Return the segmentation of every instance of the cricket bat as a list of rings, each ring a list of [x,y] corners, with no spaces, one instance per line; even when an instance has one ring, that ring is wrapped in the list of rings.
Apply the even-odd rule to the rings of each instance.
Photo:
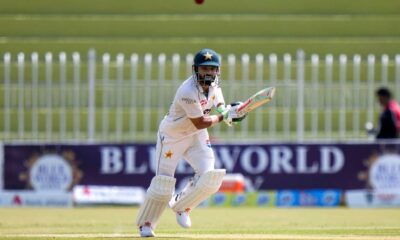
[[[275,92],[275,87],[270,87],[263,89],[256,93],[250,97],[241,105],[237,108],[237,112],[239,113],[246,114],[255,109],[271,101],[274,96]]]

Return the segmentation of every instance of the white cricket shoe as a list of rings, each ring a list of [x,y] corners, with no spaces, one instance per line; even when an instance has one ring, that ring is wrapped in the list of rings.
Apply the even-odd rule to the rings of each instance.
[[[190,228],[191,226],[191,220],[188,211],[184,211],[182,212],[176,212],[176,218],[179,225],[184,228]]]
[[[139,227],[140,235],[142,237],[154,237],[155,235],[153,229],[152,230],[151,226],[144,225]]]

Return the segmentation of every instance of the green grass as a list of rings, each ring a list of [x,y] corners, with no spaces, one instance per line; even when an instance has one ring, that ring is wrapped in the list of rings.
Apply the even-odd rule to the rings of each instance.
[[[39,53],[64,51],[70,53],[76,51],[86,55],[88,49],[93,48],[100,53],[108,52],[114,54],[121,52],[129,55],[134,52],[141,54],[148,52],[156,54],[161,53],[192,53],[203,47],[212,47],[222,54],[235,53],[275,53],[279,54],[290,53],[294,54],[298,48],[304,49],[306,53],[361,54],[365,56],[370,53],[396,55],[400,46],[400,2],[395,0],[376,1],[372,0],[337,0],[332,2],[313,0],[247,0],[245,4],[240,0],[229,0],[207,1],[199,7],[191,0],[120,0],[116,3],[110,0],[63,1],[39,0],[33,1],[21,0],[17,1],[7,0],[0,0],[0,54],[7,52],[15,53],[22,52],[29,53],[35,51]]]
[[[52,39],[30,38],[0,38],[0,55],[2,56],[5,52],[9,52],[14,55],[21,52],[25,53],[29,55],[33,52],[37,52],[42,56],[47,52],[52,52],[57,55],[61,52],[66,52],[70,57],[73,52],[81,53],[83,61],[86,59],[87,53],[90,49],[95,49],[100,56],[105,53],[109,53],[114,56],[119,53],[129,56],[133,53],[137,53],[142,55],[146,53],[152,53],[157,55],[161,53],[171,54],[175,53],[184,54],[193,53],[202,48],[207,47],[212,48],[225,55],[232,53],[237,54],[249,53],[254,55],[260,53],[266,54],[275,53],[281,55],[288,53],[295,56],[298,49],[303,49],[307,55],[316,53],[322,56],[326,54],[333,54],[337,56],[340,54],[347,54],[352,57],[355,54],[359,54],[364,58],[369,54],[375,54],[379,56],[383,54],[387,54],[392,58],[394,55],[399,54],[400,44],[400,38],[387,38],[383,37],[375,38],[288,38],[270,38],[266,37],[260,38],[231,38],[219,37],[207,38],[203,37],[197,38],[171,38],[114,38],[110,39],[98,38],[68,38]]]
[[[169,209],[163,214],[156,232],[159,239],[279,239],[348,240],[380,240],[385,239],[389,240],[400,239],[400,209],[360,209],[334,208],[330,209],[318,208],[281,209],[277,208],[241,208],[214,208],[196,209],[191,215],[193,225],[191,229],[182,229],[176,224],[174,215]],[[135,222],[137,207],[94,207],[92,208],[55,209],[49,208],[6,208],[0,209],[0,238],[4,239],[128,239],[138,237]]]
[[[226,15],[220,16],[216,15],[208,17],[203,15],[197,16],[186,15],[136,16],[57,16],[8,16],[0,18],[0,35],[9,37],[47,38],[107,38],[166,38],[170,37],[179,38],[213,38],[217,37],[234,38],[257,38],[264,37],[273,38],[277,37],[288,38],[315,37],[313,38],[339,37],[400,37],[400,29],[396,26],[400,25],[400,16],[330,16],[270,16],[266,15],[256,16],[252,15],[236,16]],[[198,25],[213,26],[204,30],[199,30]]]
[[[28,0],[0,0],[1,9],[0,13],[5,14],[100,14],[126,14],[130,15],[139,14],[192,14],[196,13],[209,14],[219,14],[223,13],[236,14],[245,14],[249,13],[256,14],[398,14],[400,5],[399,1],[395,0],[382,0],[378,2],[369,0],[338,0],[331,2],[316,0],[270,0],[266,1],[252,0],[246,0],[246,4],[241,0],[222,0],[214,1],[206,0],[204,4],[200,6],[194,4],[193,0],[153,0],[150,2],[146,0],[118,0],[118,2],[107,0],[84,0],[86,1],[74,0],[67,1],[59,0],[37,0],[33,2]]]
[[[130,15],[137,14],[172,14],[176,13],[181,14],[222,14],[226,13],[235,14],[399,14],[400,3],[396,0],[383,0],[379,1],[369,0],[337,0],[333,2],[316,0],[268,0],[264,1],[256,0],[246,0],[246,4],[241,0],[217,0],[219,1],[206,0],[204,4],[200,6],[196,5],[193,0],[153,0],[150,2],[146,0],[119,0],[117,2],[110,0],[87,0],[83,1],[77,0],[35,0],[34,2],[27,0],[0,0],[0,13],[3,14],[101,14],[126,14]]]

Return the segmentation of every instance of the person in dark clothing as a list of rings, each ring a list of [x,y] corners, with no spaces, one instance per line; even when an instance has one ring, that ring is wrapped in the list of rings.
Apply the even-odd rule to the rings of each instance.
[[[378,139],[391,139],[399,137],[400,129],[400,107],[398,103],[392,97],[392,95],[389,89],[382,87],[375,92],[379,102],[383,109],[380,115],[379,120],[379,126],[376,137]]]

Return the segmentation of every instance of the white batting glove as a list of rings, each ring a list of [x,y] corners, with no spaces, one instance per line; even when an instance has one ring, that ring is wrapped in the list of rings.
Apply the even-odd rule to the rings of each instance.
[[[236,108],[229,105],[227,105],[221,113],[223,117],[224,122],[229,126],[232,126],[233,120],[237,115],[236,110]]]
[[[239,108],[241,107],[243,103],[241,102],[234,102],[236,103],[231,103],[229,106],[228,104],[229,108],[228,116],[227,120],[231,127],[232,124],[239,124],[242,120],[246,118],[247,114],[242,112],[239,112],[238,109]]]

